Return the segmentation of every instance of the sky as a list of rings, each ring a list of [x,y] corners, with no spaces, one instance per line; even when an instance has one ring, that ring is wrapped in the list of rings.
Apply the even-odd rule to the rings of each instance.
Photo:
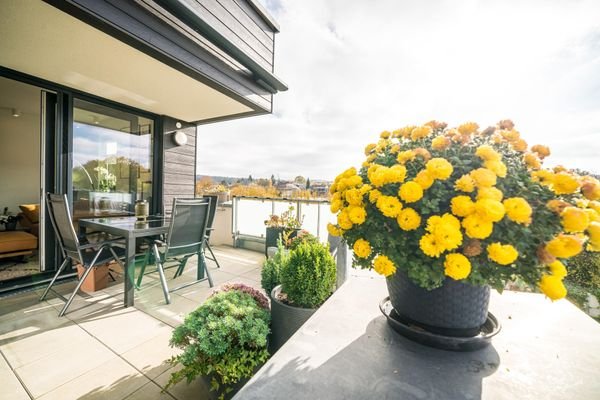
[[[434,0],[430,1],[388,0],[261,0],[282,27],[275,41],[275,74],[288,84],[290,90],[274,95],[274,114],[199,126],[198,174],[214,175],[293,178],[298,175],[329,180],[348,167],[361,165],[365,145],[376,141],[380,132],[435,119],[453,126],[472,120],[484,128],[503,119],[512,119],[528,144],[547,144],[553,153],[544,165],[561,165],[600,172],[600,0]]]

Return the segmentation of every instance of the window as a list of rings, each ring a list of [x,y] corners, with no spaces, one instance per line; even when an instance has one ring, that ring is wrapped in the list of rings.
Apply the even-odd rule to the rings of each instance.
[[[153,120],[120,110],[81,100],[75,98],[73,114],[73,153],[72,164],[73,210],[75,218],[110,215],[126,215],[134,212],[134,203],[138,200],[147,200],[151,205],[152,199],[152,155],[154,125]]]

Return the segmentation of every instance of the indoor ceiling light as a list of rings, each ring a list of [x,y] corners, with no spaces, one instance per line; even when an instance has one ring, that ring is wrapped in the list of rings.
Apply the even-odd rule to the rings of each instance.
[[[15,117],[19,117],[21,114],[20,110],[19,110],[15,108],[13,108],[12,111],[12,116]]]
[[[94,116],[93,119],[93,123],[97,125],[100,123],[98,122],[100,122],[98,117]]]

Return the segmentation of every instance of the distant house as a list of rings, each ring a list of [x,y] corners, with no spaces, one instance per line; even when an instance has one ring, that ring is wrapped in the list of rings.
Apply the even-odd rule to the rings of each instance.
[[[322,181],[324,182],[316,182],[312,183],[310,189],[313,193],[315,196],[320,197],[324,198],[328,196],[330,184],[328,182]]]
[[[282,197],[287,198],[291,198],[295,194],[301,191],[302,189],[297,184],[291,183],[287,182],[289,183],[280,183],[277,185],[277,189]]]

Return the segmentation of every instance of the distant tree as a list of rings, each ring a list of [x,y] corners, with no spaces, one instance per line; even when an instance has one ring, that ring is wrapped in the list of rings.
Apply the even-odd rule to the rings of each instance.
[[[274,174],[272,174],[270,179],[271,181],[271,183],[274,187],[276,184],[276,180]]]
[[[272,186],[271,181],[268,179],[264,178],[260,178],[256,180],[256,183],[260,186],[267,187]]]
[[[249,175],[248,180],[249,182],[253,182],[253,178],[252,175]]]
[[[228,184],[226,180],[224,179],[222,179],[220,183],[222,185],[227,186]]]
[[[308,191],[311,187],[311,185],[310,178],[307,178],[306,183],[306,187],[305,187]]]
[[[196,194],[201,194],[205,191],[214,186],[214,182],[211,178],[207,176],[203,176],[203,177],[199,179],[196,183]]]
[[[295,183],[297,184],[304,185],[306,183],[306,179],[302,176],[297,176],[294,180]]]

